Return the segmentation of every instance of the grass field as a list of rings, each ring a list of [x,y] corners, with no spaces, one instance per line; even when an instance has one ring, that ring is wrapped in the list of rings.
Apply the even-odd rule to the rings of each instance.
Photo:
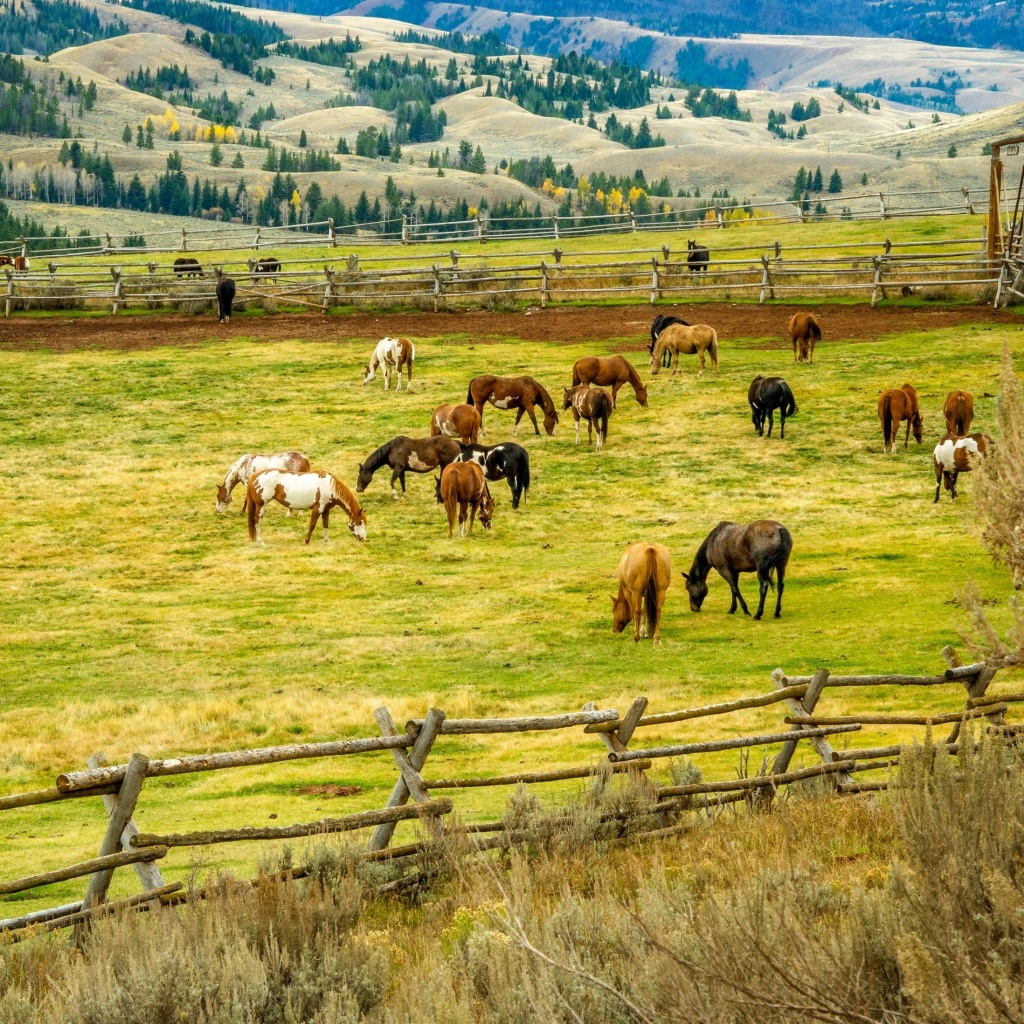
[[[119,761],[136,749],[153,756],[373,734],[372,709],[385,702],[399,723],[436,705],[451,715],[570,712],[589,700],[622,710],[635,695],[646,694],[654,712],[768,690],[771,669],[935,672],[941,646],[955,640],[953,587],[971,577],[987,599],[1004,600],[1010,582],[979,545],[968,476],[959,501],[932,505],[931,447],[943,433],[940,405],[950,388],[965,387],[976,395],[975,430],[994,428],[999,351],[1006,340],[1019,352],[1024,335],[1017,327],[980,326],[820,347],[815,365],[793,366],[789,352],[758,338],[729,339],[719,375],[659,375],[645,411],[623,390],[604,453],[576,446],[565,418],[554,438],[519,435],[532,457],[533,487],[516,514],[504,483],[496,483],[495,530],[451,542],[429,478],[410,476],[407,500],[393,503],[382,473],[363,497],[370,541],[359,546],[337,522],[332,543],[301,544],[306,522],[270,510],[263,549],[248,544],[238,496],[228,515],[213,511],[215,486],[230,463],[243,451],[297,447],[353,485],[359,460],[395,433],[425,435],[433,407],[462,397],[477,372],[532,373],[559,397],[574,358],[618,342],[545,344],[508,339],[482,345],[457,336],[418,338],[415,388],[397,395],[359,385],[369,339],[265,344],[255,337],[138,352],[0,353],[4,386],[0,440],[8,481],[0,527],[0,790],[39,788],[98,749]],[[146,832],[308,820],[378,805],[396,777],[389,754],[151,781],[144,792],[137,820]],[[706,532],[720,520],[763,518],[785,522],[795,541],[781,622],[728,616],[728,588],[715,576],[702,613],[691,614],[679,578]],[[3,812],[0,875],[10,877],[94,855],[103,827],[97,800]],[[670,546],[674,574],[658,648],[610,633],[610,603],[620,551],[631,541],[651,538]],[[602,752],[589,736],[444,739],[428,774],[480,773],[588,762]],[[921,390],[926,443],[884,458],[875,410],[878,391],[906,380]],[[786,373],[801,408],[782,441],[754,435],[745,398],[750,377],[766,370]],[[659,733],[683,742],[781,724],[781,711],[770,708]],[[926,692],[872,695],[871,710],[958,705],[951,689],[942,699]],[[75,898],[82,886],[74,882],[0,904],[0,916]],[[496,812],[508,793],[475,789],[457,798],[468,817]],[[212,847],[211,863],[250,872],[259,851],[239,845]],[[298,787],[323,783],[358,784],[364,792],[344,800],[297,794]],[[832,691],[823,706],[834,713],[866,707],[860,691]],[[489,408],[490,442],[510,437],[511,416]],[[188,854],[176,851],[163,865],[171,880],[189,872]],[[737,769],[732,755],[700,764],[723,778]],[[114,891],[135,885],[123,871]]]

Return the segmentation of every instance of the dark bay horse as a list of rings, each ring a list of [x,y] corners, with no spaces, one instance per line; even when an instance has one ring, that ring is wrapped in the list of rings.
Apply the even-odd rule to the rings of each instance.
[[[961,437],[969,434],[974,412],[973,398],[971,394],[961,390],[956,390],[949,394],[945,402],[943,411],[947,427],[947,431]]]
[[[518,509],[522,497],[530,487],[530,472],[529,457],[527,451],[517,444],[509,442],[487,447],[477,444],[462,446],[462,451],[453,461],[458,462],[474,462],[484,471],[486,479],[491,482],[505,478],[512,493],[512,509]],[[438,481],[437,500],[442,500]]]
[[[390,485],[393,497],[397,499],[406,493],[405,472],[424,473],[447,466],[459,456],[462,448],[457,440],[442,436],[436,436],[424,439],[415,439],[405,436],[397,436],[377,449],[360,464],[356,488],[357,493],[363,493],[371,482],[375,471],[387,464],[392,470]],[[401,496],[395,488],[396,479],[401,485]]]
[[[569,389],[564,389],[564,400],[563,409],[572,408],[576,426],[576,445],[580,442],[580,420],[586,420],[588,424],[588,445],[592,440],[596,432],[596,451],[601,450],[607,438],[608,421],[613,409],[612,397],[609,393],[600,388],[592,388],[586,385],[582,385]]]
[[[760,588],[760,600],[755,619],[762,619],[767,592],[772,582],[772,574],[777,573],[777,599],[775,617],[780,618],[785,574],[792,547],[791,533],[783,526],[772,520],[761,520],[745,525],[722,521],[711,531],[697,552],[689,573],[683,573],[692,611],[699,612],[708,592],[707,577],[713,567],[729,585],[732,596],[730,614],[736,613],[737,601],[745,614],[750,614],[738,586],[739,573],[756,571]]]
[[[621,354],[609,357],[582,357],[574,363],[572,374],[572,386],[593,384],[611,387],[613,408],[617,407],[617,393],[624,384],[628,383],[633,387],[637,402],[643,407],[648,407],[648,393],[635,368]]]
[[[534,379],[528,376],[507,378],[490,375],[483,375],[475,378],[470,382],[467,393],[466,403],[475,407],[480,416],[482,433],[486,436],[486,430],[482,427],[484,405],[489,402],[499,409],[517,409],[517,415],[512,432],[514,436],[524,412],[529,416],[536,434],[540,434],[534,409],[539,404],[544,412],[544,426],[547,434],[553,437],[558,420],[558,414],[549,393]]]
[[[706,246],[699,244],[695,241],[689,240],[687,244],[688,251],[687,262],[690,273],[707,273],[710,257],[709,251]]]
[[[908,447],[910,433],[912,428],[917,443],[921,444],[923,435],[923,423],[919,408],[918,394],[912,385],[905,383],[901,388],[887,390],[880,395],[877,408],[884,435],[884,444],[883,451],[895,453],[899,428],[902,421],[906,420],[907,424],[904,448]]]
[[[692,326],[690,322],[683,320],[679,317],[668,315],[657,315],[652,323],[650,334],[652,339],[648,347],[648,352],[653,353],[658,336],[666,327],[673,325],[688,326]],[[667,368],[671,365],[672,353],[667,351],[663,354],[663,361],[662,365]]]
[[[759,375],[753,379],[748,390],[748,401],[751,409],[753,425],[759,436],[764,436],[764,426],[766,415],[768,422],[768,436],[771,436],[774,420],[774,409],[780,410],[780,438],[784,438],[785,419],[796,414],[797,408],[791,389],[785,380],[779,377],[764,377]]]
[[[216,295],[218,303],[219,317],[219,322],[227,322],[231,320],[232,306],[236,292],[236,286],[234,280],[228,277],[221,277],[218,281],[216,288]]]

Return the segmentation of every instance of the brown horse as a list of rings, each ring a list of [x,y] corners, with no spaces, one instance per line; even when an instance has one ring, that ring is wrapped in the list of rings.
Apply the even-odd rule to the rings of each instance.
[[[949,394],[945,402],[943,411],[948,432],[960,437],[967,435],[970,431],[974,413],[973,398],[971,394],[962,390],[956,390]]]
[[[573,364],[572,379],[573,386],[595,384],[601,386],[611,386],[613,408],[617,408],[617,392],[627,382],[633,387],[637,402],[643,407],[648,407],[648,393],[634,367],[621,354],[609,357],[582,357]]]
[[[485,529],[490,529],[494,505],[482,469],[473,462],[452,463],[445,467],[439,482],[441,497],[446,509],[449,526],[449,540],[453,537],[457,509],[460,536],[465,536],[467,532],[466,526],[467,512],[469,516],[468,532],[471,533],[476,515],[479,510],[481,523]]]
[[[533,378],[526,376],[507,378],[489,375],[475,377],[469,384],[466,401],[477,410],[481,421],[481,432],[487,436],[482,422],[484,406],[489,402],[499,409],[517,409],[517,415],[512,431],[515,436],[524,412],[528,415],[538,437],[540,433],[534,409],[539,404],[544,412],[544,426],[547,434],[553,437],[558,420],[558,414],[549,393]]]
[[[684,326],[680,324],[672,324],[660,332],[651,355],[650,373],[655,376],[659,372],[664,352],[669,351],[674,358],[673,374],[679,371],[679,354],[697,354],[699,358],[698,378],[703,375],[705,363],[705,351],[710,355],[713,370],[718,371],[718,349],[717,334],[714,329],[706,325]]]
[[[654,644],[660,644],[660,619],[666,593],[671,581],[671,562],[667,548],[659,544],[635,543],[626,550],[619,564],[619,593],[611,599],[613,606],[613,633],[621,633],[629,619],[633,621],[634,642],[638,642],[642,636],[652,638]]]
[[[585,419],[588,424],[588,445],[593,439],[593,433],[597,435],[596,450],[600,452],[607,437],[608,421],[613,409],[612,397],[609,393],[600,388],[592,388],[586,385],[580,385],[570,389],[564,389],[564,400],[563,409],[572,408],[576,426],[576,445],[580,442],[580,419]]]
[[[813,356],[815,344],[821,341],[822,335],[820,326],[814,315],[800,312],[793,315],[788,322],[788,332],[792,342],[794,357],[794,361],[799,362],[807,361],[813,365]]]
[[[912,428],[917,443],[922,443],[923,425],[916,389],[907,382],[901,388],[888,390],[882,393],[878,400],[878,415],[883,429],[884,441],[883,451],[895,453],[899,426],[903,419],[907,421],[906,434],[904,448],[908,447],[910,433]]]
[[[933,456],[936,484],[935,502],[938,502],[943,484],[950,493],[952,501],[957,497],[957,481],[959,473],[972,471],[978,460],[987,456],[992,440],[986,435],[977,432],[963,437],[949,432],[934,449]]]
[[[481,427],[481,415],[472,405],[462,404],[443,404],[436,408],[431,419],[431,437],[441,435],[451,438],[459,438],[465,444],[477,443]]]
[[[390,483],[392,496],[397,500],[406,494],[405,472],[424,473],[437,468],[443,468],[456,459],[462,451],[460,443],[452,438],[441,436],[435,436],[425,439],[415,439],[405,436],[398,436],[381,446],[359,464],[356,492],[363,493],[370,484],[375,472],[386,464],[391,468],[392,474]],[[401,495],[394,486],[397,480],[401,485]]]

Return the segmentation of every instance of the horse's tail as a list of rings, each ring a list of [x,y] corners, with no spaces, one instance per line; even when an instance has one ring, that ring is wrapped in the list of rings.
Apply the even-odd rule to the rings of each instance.
[[[256,540],[257,513],[255,496],[253,492],[254,488],[253,482],[254,478],[250,478],[246,486],[245,510],[246,514],[249,539],[252,541]]]
[[[657,623],[658,615],[657,604],[657,555],[653,548],[648,548],[648,580],[644,588],[643,597],[645,607],[647,630],[647,635],[653,639]]]
[[[884,401],[883,414],[883,429],[885,445],[888,446],[894,434],[894,426],[892,408],[892,398],[887,396]]]
[[[607,441],[608,431],[608,426],[611,409],[611,399],[605,394],[601,403],[600,411],[601,427],[601,431],[604,441]]]
[[[794,416],[798,410],[795,398],[788,384],[784,384],[784,394],[785,404],[783,408],[784,416],[789,417]]]
[[[524,449],[520,455],[517,464],[516,471],[516,475],[522,491],[524,492],[528,491],[530,484],[530,470],[528,453]]]
[[[580,385],[582,382],[578,369],[575,363],[573,367],[572,378],[572,386],[574,387]]]
[[[815,342],[820,342],[822,338],[821,328],[815,317],[812,315],[808,316],[807,328],[810,335],[814,338]]]
[[[718,354],[718,349],[717,332],[711,328],[711,340],[708,346],[708,351],[710,355],[713,370],[717,371],[719,367]]]
[[[965,435],[966,431],[967,415],[965,398],[963,394],[959,394],[956,403],[955,426],[955,430],[958,435]]]
[[[473,394],[473,381],[471,381],[468,387],[466,400],[466,404],[471,406],[475,404]]]
[[[786,527],[779,525],[779,548],[771,558],[768,567],[768,583],[775,590],[775,575],[780,566],[784,567],[788,562],[792,549],[792,535]]]

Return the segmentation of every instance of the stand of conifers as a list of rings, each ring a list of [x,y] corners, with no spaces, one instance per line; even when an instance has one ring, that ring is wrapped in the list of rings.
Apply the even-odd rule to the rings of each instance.
[[[1012,741],[1017,729],[1005,719],[1011,705],[1024,701],[1024,693],[988,693],[997,670],[985,664],[962,665],[950,647],[942,652],[950,667],[938,675],[833,675],[824,667],[807,676],[788,676],[779,668],[772,673],[772,691],[721,703],[649,714],[647,697],[637,697],[624,712],[587,705],[577,712],[516,718],[450,718],[437,708],[399,728],[385,707],[374,712],[379,735],[331,741],[154,759],[135,752],[125,764],[109,764],[102,754],[93,755],[84,769],[63,773],[52,788],[0,797],[0,811],[72,799],[100,798],[105,811],[106,827],[95,858],[17,879],[0,881],[0,897],[79,877],[88,879],[81,901],[0,921],[0,933],[16,938],[36,930],[78,925],[126,908],[146,909],[184,899],[183,882],[166,883],[158,865],[178,849],[252,840],[273,841],[371,829],[361,860],[398,860],[415,857],[450,830],[466,834],[474,851],[509,847],[518,837],[502,820],[465,824],[454,815],[458,791],[483,787],[535,786],[627,771],[651,794],[650,812],[659,827],[632,837],[641,840],[676,834],[689,824],[689,816],[726,803],[747,802],[752,810],[767,811],[780,788],[813,780],[836,794],[854,794],[886,789],[893,781],[888,769],[897,764],[905,743],[835,748],[830,741],[876,727],[951,727],[945,738],[935,741],[935,751],[956,755],[963,723],[980,718],[985,728]],[[389,757],[397,776],[383,808],[280,827],[250,827],[158,834],[141,831],[136,820],[146,779],[313,758],[358,756]],[[578,744],[580,731],[596,743],[601,754],[582,764],[545,771],[518,770],[501,776],[442,777],[445,737],[562,731]],[[763,747],[761,770],[755,776],[664,786],[648,776],[657,761]],[[938,688],[949,704],[949,688],[961,697],[956,711],[830,715],[818,707],[828,689],[855,687],[875,692],[879,703],[890,707],[910,687]],[[679,736],[666,742],[666,727],[767,707],[781,703],[786,713],[779,727],[767,733],[700,740]],[[107,900],[113,871],[129,865],[137,875],[143,891],[124,900]],[[394,847],[392,840],[398,823],[417,820],[428,834],[425,840]],[[810,766],[792,767],[799,750],[816,758]],[[649,729],[658,736],[657,742],[643,742]],[[288,872],[290,879],[304,875],[300,869]],[[873,771],[870,781],[857,777]]]

